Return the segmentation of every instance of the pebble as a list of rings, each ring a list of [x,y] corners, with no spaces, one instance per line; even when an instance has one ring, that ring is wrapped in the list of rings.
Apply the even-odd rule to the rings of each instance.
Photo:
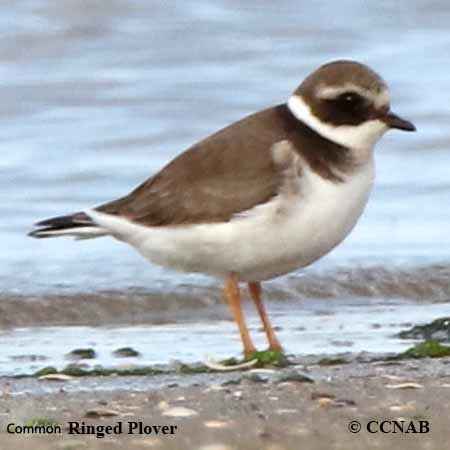
[[[218,385],[216,384],[212,385],[206,389],[205,388],[204,393],[212,392],[217,391],[217,392],[226,390],[225,385],[225,383],[222,383],[222,385]],[[231,384],[230,382],[229,384]]]
[[[215,420],[212,420],[204,422],[204,426],[207,428],[220,429],[228,428],[230,425],[230,423],[228,422],[221,421]]]
[[[253,369],[249,370],[249,373],[263,374],[268,375],[272,374],[276,374],[277,372],[276,370],[270,369],[258,368],[260,369]]]
[[[198,448],[197,450],[234,450],[233,448],[223,444],[209,444],[211,445],[206,445]]]
[[[298,412],[298,410],[296,409],[278,409],[277,411],[276,409],[276,414],[284,415],[287,414],[293,414]]]
[[[387,374],[383,374],[382,377],[388,380],[393,381],[399,381],[403,378],[397,375]]]
[[[140,353],[134,349],[130,347],[123,347],[113,351],[113,355],[116,357],[136,357],[140,356]]]
[[[156,448],[161,446],[163,442],[159,439],[138,439],[131,441],[132,446],[133,445],[149,448]]]
[[[258,363],[258,360],[256,359],[238,364],[230,366],[227,366],[215,361],[209,359],[204,362],[205,366],[212,370],[226,372],[234,371],[239,370],[243,370],[248,369],[254,366]]]
[[[321,397],[323,398],[318,398],[318,405],[321,407],[327,407],[331,406],[334,401],[332,398],[326,397]]]
[[[98,408],[100,409],[93,409],[89,410],[85,413],[85,417],[89,418],[110,417],[118,416],[120,414],[118,411],[109,409],[104,409]]]
[[[242,379],[240,378],[236,378],[228,380],[227,380],[223,382],[220,386],[223,387],[235,385],[239,385],[241,383]]]
[[[79,349],[75,349],[66,355],[66,357],[73,359],[79,360],[84,359],[94,359],[98,356],[93,348],[81,348]]]
[[[62,382],[71,380],[74,378],[73,377],[68,375],[55,373],[53,374],[49,374],[38,377],[38,380],[58,381]]]
[[[281,389],[282,388],[292,388],[296,385],[294,383],[290,382],[278,382],[277,385],[277,387]]]
[[[139,406],[135,406],[129,405],[131,406],[123,406],[124,409],[133,411],[134,410],[139,410],[142,408]]]
[[[353,400],[349,399],[336,399],[327,397],[323,397],[318,399],[318,403],[320,407],[336,407],[336,408],[348,406],[354,407],[356,404]]]
[[[326,398],[327,399],[334,399],[335,397],[335,395],[330,393],[322,392],[312,392],[311,395],[311,400],[318,400]]]
[[[392,384],[387,384],[385,387],[389,389],[420,389],[424,387],[424,386],[418,383],[410,382],[404,382],[406,383]]]
[[[160,410],[164,410],[168,408],[169,408],[169,403],[167,401],[163,400],[162,400],[158,403],[157,408]]]
[[[303,374],[297,371],[288,371],[280,376],[277,381],[279,383],[293,382],[296,383],[314,383],[314,380],[310,377]]]
[[[182,407],[173,407],[171,408],[165,409],[162,415],[166,417],[172,417],[185,418],[195,416],[199,413],[194,410],[188,408]]]
[[[270,439],[272,437],[272,433],[266,428],[262,429],[263,430],[258,431],[257,435],[262,439],[267,440],[265,439]]]
[[[246,375],[245,374],[245,379],[252,382],[257,383],[267,383],[269,380],[270,379],[266,376],[262,375],[258,373],[250,373]]]
[[[242,391],[235,391],[233,394],[233,395],[235,398],[240,400],[241,398],[242,400],[243,395]]]
[[[303,425],[299,425],[298,427],[294,428],[291,430],[291,434],[296,435],[305,435],[310,433],[310,431],[307,427]]]
[[[57,444],[58,447],[64,449],[76,450],[89,447],[87,446],[89,445],[85,442],[76,440],[65,440]]]
[[[414,401],[401,405],[393,405],[389,407],[390,410],[396,412],[412,412],[416,410],[416,405]]]

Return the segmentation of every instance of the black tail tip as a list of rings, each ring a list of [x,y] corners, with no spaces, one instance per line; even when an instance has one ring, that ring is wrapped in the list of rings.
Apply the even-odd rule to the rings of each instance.
[[[49,235],[45,234],[44,235],[44,231],[48,231],[50,229],[48,228],[46,229],[36,229],[31,231],[27,233],[27,236],[34,238],[43,238],[50,237]]]
[[[29,232],[28,231],[27,236],[35,238],[40,237],[38,236],[39,234],[39,230],[33,230]]]
[[[74,214],[56,217],[41,221],[34,224],[35,229],[31,230],[27,235],[34,238],[47,238],[53,236],[52,232],[84,227],[93,225],[92,220],[84,212],[79,212]]]

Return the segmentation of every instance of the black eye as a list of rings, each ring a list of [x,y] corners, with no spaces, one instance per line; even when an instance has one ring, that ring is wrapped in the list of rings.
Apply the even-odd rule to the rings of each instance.
[[[337,99],[340,103],[348,105],[355,105],[361,102],[362,99],[360,95],[352,92],[347,92],[338,96]]]

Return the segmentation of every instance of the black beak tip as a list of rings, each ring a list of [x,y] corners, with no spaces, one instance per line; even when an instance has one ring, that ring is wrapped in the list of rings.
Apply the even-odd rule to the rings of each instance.
[[[411,122],[408,121],[408,123],[407,127],[403,128],[401,128],[405,131],[412,132],[416,132],[417,130],[416,126]]]
[[[415,125],[411,122],[391,112],[390,112],[385,116],[385,120],[386,125],[390,127],[390,128],[397,129],[404,131],[413,132],[417,131]]]

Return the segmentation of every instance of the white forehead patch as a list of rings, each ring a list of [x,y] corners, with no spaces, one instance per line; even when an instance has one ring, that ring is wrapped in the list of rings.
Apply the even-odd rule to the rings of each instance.
[[[389,93],[387,87],[378,92],[363,88],[352,83],[346,83],[345,85],[335,86],[320,85],[317,89],[316,94],[319,99],[325,99],[323,100],[333,99],[344,93],[356,93],[370,100],[378,110],[389,105],[390,101]]]
[[[323,137],[348,148],[362,150],[371,150],[375,144],[388,129],[387,125],[379,119],[375,119],[367,121],[358,125],[346,125],[334,126],[328,123],[323,122],[313,114],[310,108],[300,95],[292,95],[288,101],[288,107],[291,112],[296,118],[304,123]]]

